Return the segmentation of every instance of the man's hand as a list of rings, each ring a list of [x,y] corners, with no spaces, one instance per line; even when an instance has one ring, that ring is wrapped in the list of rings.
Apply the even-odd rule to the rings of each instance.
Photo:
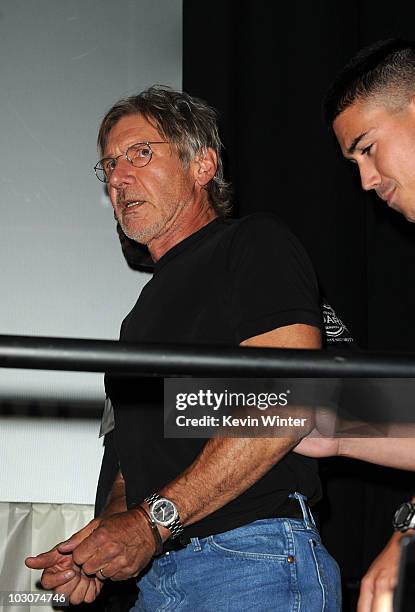
[[[26,566],[32,569],[43,570],[41,581],[43,587],[48,590],[53,590],[58,593],[63,594],[67,597],[72,604],[78,604],[84,601],[88,603],[92,602],[98,595],[102,586],[102,582],[95,577],[87,576],[78,565],[75,564],[71,553],[60,553],[59,548],[63,543],[56,546],[48,552],[42,553],[34,557],[28,557],[25,561]],[[89,535],[99,525],[99,519],[94,519],[81,530],[72,536],[71,540],[81,543],[83,539]]]
[[[360,595],[358,603],[357,612],[393,612],[393,591],[396,586],[400,554],[400,541],[403,537],[403,533],[394,533],[385,548],[378,556],[372,564],[363,579],[361,585]]]
[[[87,537],[80,540],[77,533],[65,543],[58,545],[58,552],[63,555],[72,554],[73,561],[77,566],[82,567],[82,571],[89,576],[95,575],[102,569],[106,578],[114,580],[123,580],[138,574],[151,560],[155,550],[155,542],[149,526],[145,519],[139,511],[133,509],[101,519],[98,525]]]
[[[87,575],[81,566],[74,561],[72,551],[78,546],[96,530],[102,521],[113,514],[122,512],[126,509],[124,480],[120,471],[116,476],[107,504],[101,516],[92,520],[82,529],[76,533],[68,540],[59,544],[49,551],[34,557],[28,557],[25,562],[27,566],[32,569],[43,570],[41,581],[43,587],[65,595],[72,604],[78,604],[84,601],[90,603],[97,597],[102,587],[101,576]]]

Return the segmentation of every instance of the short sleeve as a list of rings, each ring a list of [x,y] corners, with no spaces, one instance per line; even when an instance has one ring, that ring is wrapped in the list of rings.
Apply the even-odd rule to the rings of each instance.
[[[230,245],[228,265],[231,318],[233,322],[237,343],[246,339],[280,327],[295,324],[306,324],[322,328],[322,323],[319,305],[319,294],[317,281],[310,259],[299,241],[283,222],[275,215],[262,213],[243,218],[237,226]]]

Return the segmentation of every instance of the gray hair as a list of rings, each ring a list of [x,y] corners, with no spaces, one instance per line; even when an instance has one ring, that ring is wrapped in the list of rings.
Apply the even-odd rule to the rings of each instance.
[[[155,85],[138,94],[120,100],[112,106],[103,119],[98,134],[98,147],[103,155],[110,131],[121,118],[128,115],[140,114],[153,123],[163,137],[170,142],[177,152],[182,163],[186,165],[198,154],[205,152],[207,148],[211,148],[217,153],[217,167],[216,174],[206,187],[210,201],[217,214],[223,216],[228,214],[231,209],[231,191],[230,184],[223,179],[223,165],[221,157],[222,144],[219,136],[216,111],[203,100],[164,86]]]

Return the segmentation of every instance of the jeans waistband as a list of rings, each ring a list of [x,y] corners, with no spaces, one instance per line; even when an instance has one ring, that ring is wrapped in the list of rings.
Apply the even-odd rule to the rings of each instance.
[[[297,492],[295,492],[289,495],[289,496],[273,515],[267,518],[286,518],[303,520],[307,529],[316,528],[315,520],[307,503],[307,497]],[[180,550],[186,547],[191,542],[192,538],[184,534],[174,539],[171,538],[164,543],[162,554],[167,552]],[[209,537],[207,534],[202,537]],[[216,535],[212,533],[211,535]]]

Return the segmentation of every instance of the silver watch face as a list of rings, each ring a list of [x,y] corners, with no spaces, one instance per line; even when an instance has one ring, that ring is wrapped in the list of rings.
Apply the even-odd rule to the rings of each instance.
[[[178,514],[177,510],[174,504],[170,501],[164,498],[158,499],[160,500],[155,501],[151,508],[151,514],[154,520],[158,523],[166,527],[167,527],[177,518]]]
[[[395,529],[405,532],[409,529],[414,528],[415,524],[415,506],[410,502],[405,502],[399,507],[395,513],[393,520],[393,525]]]

